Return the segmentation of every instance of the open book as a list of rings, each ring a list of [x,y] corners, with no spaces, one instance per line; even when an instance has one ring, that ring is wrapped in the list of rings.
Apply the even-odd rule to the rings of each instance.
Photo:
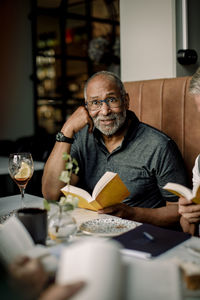
[[[56,281],[60,284],[69,284],[81,280],[85,281],[86,285],[76,294],[69,300],[130,300],[134,299],[141,300],[166,300],[170,299],[177,300],[181,300],[180,293],[180,284],[178,276],[178,267],[165,261],[148,261],[136,260],[125,262],[121,254],[121,246],[116,241],[105,239],[95,238],[83,238],[68,244],[60,244],[54,247],[46,247],[34,244],[29,234],[17,218],[12,217],[0,227],[0,255],[4,262],[10,264],[18,255],[25,255],[40,258],[47,272],[51,270],[52,274],[56,274]],[[58,256],[52,256],[57,251]]]
[[[68,284],[81,280],[85,281],[86,285],[79,293],[72,297],[73,300],[93,300],[91,299],[100,300],[119,300],[123,299],[121,292],[122,292],[123,275],[122,274],[122,262],[118,243],[111,241],[104,241],[100,239],[90,238],[86,238],[80,242],[74,243],[65,248],[62,252],[61,255],[56,276],[56,282],[61,285]]]
[[[183,197],[187,199],[188,200],[193,200],[191,201],[197,204],[200,204],[200,184],[195,186],[192,190],[180,184],[169,182],[162,188],[174,194],[179,197]]]
[[[181,300],[182,298],[180,287],[178,266],[167,261],[160,261],[128,260],[124,260],[121,254],[121,248],[118,243],[112,240],[105,240],[90,238],[85,238],[84,240],[71,244],[62,251],[56,276],[56,282],[61,285],[68,284],[81,280],[86,283],[83,289],[82,289],[70,299],[73,300],[130,300],[134,299],[141,300],[167,300],[171,299],[176,300]]]
[[[12,216],[5,222],[0,226],[0,259],[5,263],[3,264],[8,265],[14,261],[18,257],[23,256],[27,256],[31,258],[36,258],[40,259],[45,269],[48,273],[53,274],[57,267],[57,260],[50,252],[48,248],[42,245],[35,245],[33,240],[31,236],[22,223],[14,216]]]
[[[110,172],[106,172],[100,179],[97,183],[93,191],[92,196],[86,191],[80,188],[74,186],[68,185],[61,189],[61,190],[66,196],[70,194],[79,198],[79,202],[78,206],[81,208],[84,208],[96,211],[103,208],[122,202],[125,198],[129,196],[130,193],[125,185],[122,181],[117,173]]]

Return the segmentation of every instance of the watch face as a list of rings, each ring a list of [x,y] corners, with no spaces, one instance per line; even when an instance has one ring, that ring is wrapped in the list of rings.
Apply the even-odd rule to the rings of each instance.
[[[62,132],[58,132],[56,136],[56,140],[58,141],[62,141],[63,137],[64,136]]]
[[[60,142],[64,142],[72,144],[74,140],[73,138],[69,138],[65,136],[62,132],[58,132],[56,135],[56,141]]]

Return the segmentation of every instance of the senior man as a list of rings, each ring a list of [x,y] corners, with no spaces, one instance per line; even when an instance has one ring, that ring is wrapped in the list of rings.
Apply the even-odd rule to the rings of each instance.
[[[63,152],[71,153],[72,157],[76,158],[79,164],[80,170],[78,176],[73,175],[71,179],[71,185],[79,185],[91,193],[95,185],[101,177],[107,171],[112,171],[118,173],[130,192],[130,196],[123,201],[123,203],[106,208],[98,212],[106,213],[132,220],[149,223],[160,226],[171,226],[180,221],[179,217],[177,201],[177,197],[162,189],[165,184],[170,181],[186,185],[186,174],[184,164],[179,151],[175,143],[167,136],[163,133],[152,127],[139,121],[135,114],[128,110],[129,106],[129,97],[121,81],[115,74],[105,71],[101,71],[90,77],[86,83],[84,91],[85,103],[85,107],[79,107],[68,119],[63,126],[60,133],[57,137],[56,143],[45,166],[42,183],[42,190],[45,198],[51,200],[57,200],[60,195],[60,189],[64,186],[58,179],[61,172],[64,168],[64,162],[62,159]],[[171,202],[171,206],[166,204]]]

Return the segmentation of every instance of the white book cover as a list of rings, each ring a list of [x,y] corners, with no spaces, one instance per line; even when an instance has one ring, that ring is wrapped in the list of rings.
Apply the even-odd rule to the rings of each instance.
[[[31,236],[30,235],[24,226],[17,218],[13,216],[0,226],[0,255],[5,262],[8,263],[12,262],[15,258],[19,256],[24,255],[35,246]]]
[[[21,222],[14,215],[5,222],[0,226],[0,256],[2,260],[3,260],[5,264],[9,264],[13,262],[17,257],[22,256],[27,256],[32,258],[36,258],[40,259],[44,267],[47,272],[52,274],[56,272],[57,266],[57,262],[58,264],[57,258],[52,255],[47,247],[42,245],[35,245],[33,240],[29,233]]]
[[[63,250],[59,264],[56,279],[57,283],[62,284],[72,283],[81,280],[85,281],[86,283],[85,287],[80,292],[73,296],[70,300],[118,300],[122,299],[121,295],[122,291],[123,276],[121,258],[119,248],[120,248],[119,244],[113,241],[108,241],[90,238],[82,242],[76,243]]]

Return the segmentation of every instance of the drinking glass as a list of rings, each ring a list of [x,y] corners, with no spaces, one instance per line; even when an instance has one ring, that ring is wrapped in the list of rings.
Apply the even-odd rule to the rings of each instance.
[[[30,180],[33,174],[34,166],[32,157],[31,153],[26,152],[28,153],[14,153],[10,154],[9,159],[9,171],[11,178],[15,181],[19,188],[21,193],[21,207],[24,207],[24,197],[25,189],[29,180]]]

